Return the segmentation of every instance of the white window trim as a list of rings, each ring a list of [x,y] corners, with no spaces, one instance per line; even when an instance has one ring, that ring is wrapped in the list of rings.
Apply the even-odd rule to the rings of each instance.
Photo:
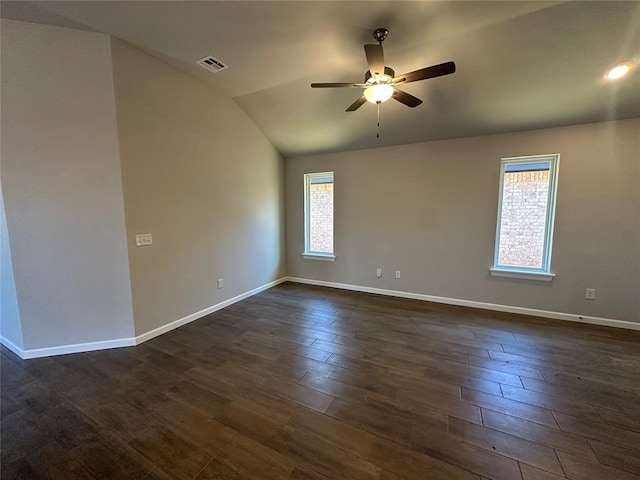
[[[335,185],[334,180],[334,174],[333,170],[328,172],[321,172],[304,174],[304,250],[302,257],[306,259],[316,260],[333,261],[335,260],[335,252],[316,252],[310,250],[310,227],[309,223],[310,217],[310,207],[309,203],[310,191],[310,187],[311,183],[317,183],[312,180],[322,180],[331,179],[331,183]],[[335,241],[335,231],[334,233],[334,243]],[[334,188],[334,196],[335,194],[335,186]]]
[[[505,269],[495,268],[491,267],[490,270],[491,275],[496,277],[517,278],[529,280],[551,281],[556,275],[552,273],[548,273],[535,271],[519,271],[515,269]]]
[[[556,276],[551,271],[551,259],[556,200],[560,154],[546,154],[540,155],[502,158],[501,162],[499,192],[494,253],[494,264],[490,271],[492,276],[535,280],[550,281]],[[542,268],[531,268],[502,265],[498,264],[499,254],[499,247],[505,170],[507,165],[532,163],[533,162],[550,161],[550,169],[549,188],[542,264]]]

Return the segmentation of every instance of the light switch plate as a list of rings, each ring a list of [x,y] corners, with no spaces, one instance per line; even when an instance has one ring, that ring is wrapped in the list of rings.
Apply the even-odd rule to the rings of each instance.
[[[139,234],[135,236],[136,240],[136,246],[144,246],[151,245],[152,243],[152,234]]]

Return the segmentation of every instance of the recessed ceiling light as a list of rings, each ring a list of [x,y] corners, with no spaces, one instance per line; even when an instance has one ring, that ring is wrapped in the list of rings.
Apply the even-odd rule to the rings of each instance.
[[[613,67],[606,75],[607,78],[611,80],[619,79],[629,73],[633,65],[631,62],[623,62]]]

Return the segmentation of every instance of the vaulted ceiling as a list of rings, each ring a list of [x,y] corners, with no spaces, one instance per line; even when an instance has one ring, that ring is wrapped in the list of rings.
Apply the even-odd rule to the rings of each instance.
[[[640,116],[640,67],[619,82],[605,81],[604,74],[613,65],[626,59],[640,65],[640,2],[594,2],[378,1],[60,1],[2,1],[2,17],[104,32],[133,44],[216,87],[238,103],[284,156],[330,151],[340,151],[550,127]],[[400,73],[451,60],[457,64],[456,74],[405,85],[403,89],[425,101],[414,110],[390,99],[380,108],[381,134],[376,138],[377,107],[368,103],[353,113],[344,111],[362,92],[355,89],[310,89],[310,82],[361,82],[367,67],[362,44],[375,42],[371,34],[376,27],[386,27],[390,33],[384,44],[386,64]],[[213,55],[230,67],[212,74],[194,63],[206,55]]]

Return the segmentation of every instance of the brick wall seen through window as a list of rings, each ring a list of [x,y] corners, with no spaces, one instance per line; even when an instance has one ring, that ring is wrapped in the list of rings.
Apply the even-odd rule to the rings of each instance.
[[[313,252],[333,253],[333,214],[334,210],[333,199],[333,183],[312,183],[309,187],[309,250]]]
[[[538,268],[542,267],[545,238],[545,231],[549,191],[549,170],[529,171],[507,172],[504,175],[503,186],[502,213],[499,246],[499,264],[523,267]]]

